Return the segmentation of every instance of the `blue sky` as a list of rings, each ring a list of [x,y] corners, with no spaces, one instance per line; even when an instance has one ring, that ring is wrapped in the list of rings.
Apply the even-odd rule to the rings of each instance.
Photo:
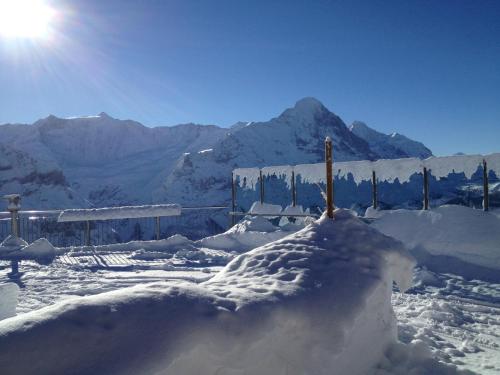
[[[361,120],[378,130],[389,133],[396,131],[423,142],[439,156],[461,151],[468,153],[500,152],[500,1],[376,1],[275,1],[107,0],[53,1],[49,3],[57,12],[50,40],[16,40],[0,37],[0,122],[31,122],[51,114],[63,117],[94,114],[104,111],[117,118],[131,118],[150,126],[192,122],[228,126],[238,121],[269,120],[304,96],[315,96],[348,124],[355,120]]]

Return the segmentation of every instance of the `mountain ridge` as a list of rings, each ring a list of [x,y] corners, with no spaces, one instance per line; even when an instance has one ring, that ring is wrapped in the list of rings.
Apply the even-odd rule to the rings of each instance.
[[[3,183],[5,173],[0,168],[0,194],[33,192],[48,187],[39,183],[47,180],[39,178],[32,181],[22,177],[32,174],[56,176],[67,184],[51,195],[54,208],[77,207],[84,205],[107,206],[171,201],[200,204],[209,200],[224,201],[222,190],[228,189],[230,171],[236,167],[249,167],[276,164],[295,164],[320,161],[323,157],[323,142],[326,135],[333,136],[335,160],[348,160],[375,159],[384,156],[401,157],[394,144],[386,139],[386,146],[381,142],[374,144],[372,139],[366,140],[347,127],[340,117],[330,111],[317,99],[309,97],[300,100],[269,121],[257,122],[239,122],[228,128],[190,123],[171,126],[147,127],[137,121],[116,119],[103,112],[98,115],[64,118],[51,115],[30,124],[0,124],[0,144],[20,152],[36,164],[29,162],[15,164],[19,172],[18,181],[30,181],[16,186],[19,191],[12,191],[15,185]],[[36,199],[27,198],[25,206],[38,208]],[[408,155],[415,151],[410,148],[404,152]]]

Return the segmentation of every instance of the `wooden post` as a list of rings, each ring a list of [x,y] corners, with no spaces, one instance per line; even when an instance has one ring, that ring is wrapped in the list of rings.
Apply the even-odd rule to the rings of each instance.
[[[232,210],[231,219],[231,226],[234,226],[235,224],[236,218],[234,214],[236,207],[236,188],[234,179],[234,175],[232,172],[231,177],[231,183],[232,203],[232,207],[231,212]]]
[[[292,201],[292,206],[295,207],[296,205],[296,191],[295,178],[295,174],[293,170],[292,172],[291,179],[291,183]]]
[[[156,235],[156,240],[160,240],[160,218],[161,217],[157,216],[155,221],[156,231],[155,229]]]
[[[333,200],[333,179],[332,166],[333,162],[332,151],[332,142],[330,137],[326,137],[325,142],[325,154],[326,174],[327,192],[326,190],[327,215],[329,218],[333,218],[333,207],[334,209]]]
[[[263,204],[264,202],[264,182],[263,177],[262,170],[260,170],[260,175],[259,179],[260,183],[260,203]]]
[[[489,208],[489,185],[488,172],[487,163],[485,159],[483,159],[483,210],[488,212]]]
[[[429,189],[428,172],[426,167],[424,167],[423,170],[423,195],[424,193],[423,208],[424,210],[428,210],[429,208]]]
[[[90,232],[90,221],[86,221],[85,238],[85,244],[86,246],[90,246],[91,245]]]
[[[377,191],[377,187],[376,172],[374,171],[372,171],[372,205],[374,209],[377,209],[378,204]]]

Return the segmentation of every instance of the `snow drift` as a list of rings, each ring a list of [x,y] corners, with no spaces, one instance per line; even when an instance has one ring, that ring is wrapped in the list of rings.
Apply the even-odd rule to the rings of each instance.
[[[410,286],[414,262],[405,252],[401,243],[383,235],[344,210],[337,210],[334,221],[323,217],[300,231],[236,257],[214,278],[197,285],[185,282],[153,283],[89,297],[73,299],[36,311],[0,322],[0,366],[3,374],[77,373],[166,374],[365,374],[374,372],[386,351],[396,340],[396,323],[390,302],[393,280],[404,290]]]
[[[380,211],[369,208],[366,213],[367,217],[376,219],[371,225],[383,233],[401,241],[418,256],[422,252],[427,252],[431,255],[459,259],[465,263],[493,270],[500,270],[500,217],[491,212],[487,212],[462,206],[446,205],[429,210],[386,210]],[[451,269],[453,265],[448,261],[449,271],[460,272],[460,269]],[[472,277],[482,277],[483,275],[477,274]]]

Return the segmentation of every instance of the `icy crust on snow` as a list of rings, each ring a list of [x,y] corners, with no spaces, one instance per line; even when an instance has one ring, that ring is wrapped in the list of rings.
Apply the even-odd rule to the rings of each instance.
[[[237,257],[212,279],[197,285],[184,282],[154,283],[88,297],[69,300],[49,307],[0,322],[0,360],[3,374],[78,373],[136,374],[141,373],[174,374],[253,374],[257,375],[294,374],[360,374],[374,373],[388,348],[396,342],[396,323],[390,302],[393,279],[404,291],[410,284],[414,262],[405,252],[401,243],[383,235],[343,210],[337,210],[335,220],[322,218],[298,232]]]
[[[160,205],[126,206],[118,207],[111,207],[92,209],[69,209],[61,212],[58,218],[58,222],[86,221],[89,220],[105,220],[120,219],[135,218],[152,217],[175,216],[181,215],[181,207],[176,204],[162,204]]]
[[[17,300],[19,292],[19,287],[14,283],[5,283],[0,285],[0,320],[14,316],[15,316],[16,312]]]
[[[358,185],[364,181],[371,181],[374,170],[378,181],[393,182],[397,180],[401,183],[409,181],[414,174],[422,174],[425,166],[431,175],[439,179],[446,177],[451,173],[463,173],[468,180],[482,165],[484,159],[487,163],[487,168],[500,177],[500,153],[485,155],[462,155],[442,157],[433,157],[423,160],[418,158],[382,159],[375,161],[366,160],[362,161],[334,162],[333,167],[334,177],[347,179],[350,175]],[[293,166],[270,166],[261,169],[264,176],[275,176],[284,180],[290,188],[293,170],[296,177],[300,176],[302,183],[325,183],[325,166],[323,162],[314,164],[305,164]],[[239,182],[240,188],[255,189],[260,173],[258,168],[241,168],[233,170],[234,175]]]
[[[500,270],[500,217],[492,213],[456,205],[447,205],[429,210],[380,210],[367,209],[366,217],[376,219],[371,225],[383,233],[401,241],[409,248],[416,251],[424,250],[433,255],[440,255],[454,257],[471,264],[492,269]]]

